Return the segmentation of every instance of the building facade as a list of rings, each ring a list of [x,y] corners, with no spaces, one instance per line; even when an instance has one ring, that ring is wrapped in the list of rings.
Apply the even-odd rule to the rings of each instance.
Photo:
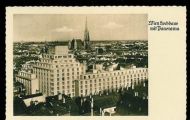
[[[18,75],[16,77],[16,81],[22,83],[24,86],[26,90],[26,95],[28,95],[35,94],[39,89],[39,83],[38,79],[37,79],[35,74],[34,74],[29,71],[26,71],[22,70],[20,71],[19,71]]]
[[[73,54],[71,54],[63,52],[62,53],[56,52],[61,50],[58,49],[62,47],[55,46],[57,47],[55,53],[56,54],[44,54],[42,55],[42,59],[35,64],[33,70],[39,80],[39,87],[40,92],[41,92],[47,96],[51,96],[56,95],[60,93],[72,96],[75,96],[75,80],[76,80],[80,79],[80,75],[84,74],[84,73],[86,70],[86,66],[83,64],[82,64],[75,59]],[[66,50],[65,50],[63,51],[68,51]]]
[[[146,80],[148,80],[148,69],[146,68],[130,68],[132,69],[114,70],[105,71],[103,70],[99,70],[92,73],[88,73],[81,75],[79,80],[78,81],[78,86],[79,86],[77,91],[79,91],[78,94],[78,96],[86,96],[92,94],[101,94],[104,92],[110,92],[119,90],[121,88],[125,88],[132,87]]]
[[[39,79],[39,88],[40,92],[41,92],[47,96],[53,96],[59,94],[59,93],[69,95],[72,97],[75,96],[86,96],[91,94],[95,94],[102,93],[105,91],[109,91],[116,90],[120,88],[124,88],[132,86],[137,84],[143,81],[148,79],[148,69],[146,68],[136,68],[115,70],[111,69],[105,70],[102,69],[101,65],[97,65],[93,70],[93,72],[86,72],[86,67],[85,63],[81,63],[79,62],[75,59],[73,54],[65,53],[65,51],[62,55],[59,51],[58,53],[55,50],[55,54],[43,54],[43,56],[41,60],[37,62],[35,66],[34,65],[33,70],[36,75],[37,79]],[[60,51],[57,49],[62,47],[60,47],[56,48],[56,50]]]

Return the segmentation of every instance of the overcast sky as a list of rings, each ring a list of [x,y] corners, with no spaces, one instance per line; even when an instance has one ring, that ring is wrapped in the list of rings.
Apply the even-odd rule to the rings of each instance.
[[[147,14],[122,14],[118,15],[118,14],[113,15],[115,14],[106,15],[108,14],[91,15],[87,15],[83,14],[80,15],[70,14],[20,14],[15,14],[14,16],[13,31],[14,37],[14,41],[34,41],[65,40],[69,40],[73,38],[76,38],[83,39],[84,36],[85,20],[87,16],[88,23],[88,27],[90,34],[91,41],[92,40],[146,40],[148,39],[147,22],[148,17]]]

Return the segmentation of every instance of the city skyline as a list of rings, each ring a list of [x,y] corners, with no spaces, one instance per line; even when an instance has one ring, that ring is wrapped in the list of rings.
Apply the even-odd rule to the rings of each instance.
[[[25,14],[15,14],[14,17],[14,24],[13,30],[14,42],[18,42],[20,41],[27,42],[31,42],[54,41],[61,41],[59,40],[65,41],[70,40],[74,38],[84,39],[84,32],[85,20],[87,16],[88,22],[88,27],[90,36],[92,41],[101,40],[147,40],[148,38],[147,25],[147,18],[148,18],[146,14],[136,14],[114,15],[103,14],[95,15],[88,15],[82,14],[78,15],[74,14],[56,14],[58,15],[52,14],[31,14],[33,15]]]

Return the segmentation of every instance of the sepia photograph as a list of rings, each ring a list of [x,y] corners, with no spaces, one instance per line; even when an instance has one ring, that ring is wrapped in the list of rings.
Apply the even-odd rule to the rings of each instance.
[[[13,107],[15,116],[148,116],[148,29],[147,14],[14,14],[13,19],[13,81],[14,92]]]
[[[118,6],[64,7],[7,7],[6,10],[6,74],[6,120],[64,120],[127,120],[186,120],[186,57],[186,7],[180,6]]]

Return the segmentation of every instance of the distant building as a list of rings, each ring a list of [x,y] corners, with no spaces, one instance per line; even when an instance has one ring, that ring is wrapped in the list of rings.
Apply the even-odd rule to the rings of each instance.
[[[85,49],[86,50],[90,49],[90,36],[87,24],[87,18],[85,24],[84,36],[84,40],[83,41],[80,39],[75,39],[73,38],[70,42],[69,40],[68,46],[70,50]]]
[[[103,54],[105,50],[103,49],[105,48],[98,47],[94,49],[96,49],[96,54]]]
[[[73,50],[77,50],[85,48],[83,46],[83,41],[80,39],[74,39],[74,38],[70,41],[69,42],[69,46],[68,44],[69,49]]]
[[[68,54],[69,48],[68,50],[68,46],[59,45],[57,46],[50,46],[48,52],[44,54],[58,54],[56,55],[64,54]]]
[[[26,90],[26,95],[28,95],[35,94],[37,90],[38,92],[39,88],[39,83],[38,79],[37,79],[35,74],[34,74],[29,71],[25,71],[21,70],[23,71],[19,71],[18,75],[16,77],[16,81],[22,83],[24,86]]]

